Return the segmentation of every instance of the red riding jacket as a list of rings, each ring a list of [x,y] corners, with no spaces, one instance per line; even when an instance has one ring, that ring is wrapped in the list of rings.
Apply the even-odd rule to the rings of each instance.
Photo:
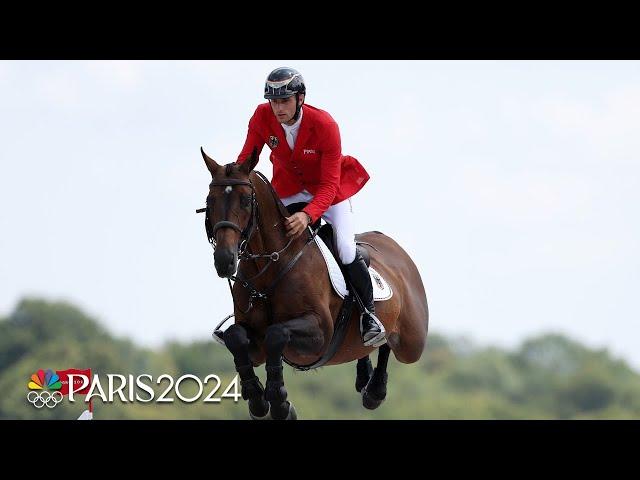
[[[247,137],[243,148],[237,159],[237,163],[242,163],[249,158],[254,147],[257,147],[259,155],[266,143],[271,149],[270,159],[273,165],[273,175],[272,184],[277,194],[282,198],[298,193],[305,189],[315,197],[303,210],[310,215],[314,222],[331,206],[352,196],[359,191],[370,178],[363,166],[354,157],[341,154],[341,141],[338,125],[327,112],[307,104],[303,105],[304,110],[298,135],[292,152],[287,142],[284,130],[273,113],[268,102],[258,106],[249,122]]]

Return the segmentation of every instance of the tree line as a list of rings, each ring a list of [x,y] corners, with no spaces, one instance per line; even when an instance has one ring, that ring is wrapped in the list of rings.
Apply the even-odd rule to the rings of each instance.
[[[417,364],[403,365],[390,356],[387,400],[375,412],[364,409],[355,387],[355,363],[321,368],[310,372],[298,372],[287,366],[285,376],[289,397],[295,404],[300,418],[307,419],[628,419],[640,417],[640,376],[624,360],[614,357],[605,349],[589,348],[563,334],[550,333],[527,339],[513,350],[477,345],[465,337],[448,337],[430,331],[424,356]],[[235,377],[232,355],[211,340],[189,343],[169,342],[157,349],[142,348],[129,339],[115,337],[96,320],[72,304],[25,297],[9,315],[0,319],[0,384],[3,394],[0,404],[0,419],[74,419],[86,408],[82,402],[63,402],[54,408],[36,408],[26,400],[28,379],[39,369],[91,368],[94,374],[149,375],[155,380],[164,373],[176,378],[191,374],[203,380],[213,373],[221,379],[217,398]],[[248,419],[246,402],[224,397],[219,403],[182,402],[177,399],[172,403],[104,401],[94,397],[94,419]],[[197,383],[189,379],[181,388],[185,395],[197,394]],[[215,383],[207,383],[202,398],[209,394]],[[152,388],[159,394],[168,384],[164,382]],[[264,384],[264,367],[255,369]],[[376,354],[371,357],[375,366]]]

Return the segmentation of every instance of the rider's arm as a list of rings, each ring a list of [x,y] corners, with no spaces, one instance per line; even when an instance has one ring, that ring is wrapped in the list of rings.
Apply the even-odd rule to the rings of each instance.
[[[321,134],[323,141],[320,147],[322,154],[320,160],[320,179],[319,186],[312,200],[302,211],[308,214],[314,222],[330,207],[335,197],[339,187],[340,181],[342,156],[341,151],[341,140],[338,125],[334,122],[324,124]]]

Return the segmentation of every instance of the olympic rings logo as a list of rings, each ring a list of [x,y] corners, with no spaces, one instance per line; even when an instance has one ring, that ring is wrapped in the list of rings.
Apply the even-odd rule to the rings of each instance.
[[[27,395],[28,401],[33,404],[37,408],[43,408],[45,405],[49,408],[54,408],[59,403],[63,400],[63,396],[61,392],[57,391],[50,392],[48,391],[36,392],[38,391],[30,391]]]

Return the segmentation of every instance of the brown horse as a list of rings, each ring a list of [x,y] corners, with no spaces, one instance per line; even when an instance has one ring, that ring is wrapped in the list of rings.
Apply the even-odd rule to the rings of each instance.
[[[255,418],[296,419],[296,413],[284,387],[283,360],[304,370],[324,364],[333,365],[357,360],[356,389],[362,392],[364,406],[371,409],[378,407],[386,397],[387,365],[390,350],[401,363],[412,363],[418,361],[425,347],[428,328],[428,306],[423,284],[416,266],[406,252],[391,238],[379,232],[368,232],[357,235],[356,239],[366,245],[372,267],[392,286],[393,294],[389,300],[376,303],[376,314],[386,328],[387,343],[379,348],[378,362],[374,371],[368,356],[375,348],[363,346],[358,326],[359,310],[354,308],[345,325],[341,343],[332,341],[337,318],[345,301],[333,290],[321,252],[312,240],[311,228],[294,239],[286,238],[284,220],[289,214],[266,178],[253,170],[258,161],[257,151],[241,165],[234,163],[220,166],[200,149],[212,178],[206,204],[206,226],[208,239],[214,247],[214,265],[219,276],[236,280],[232,288],[235,322],[223,334],[224,343],[233,355],[236,368],[241,380],[242,396],[249,404],[250,416]],[[266,362],[267,381],[264,389],[254,372],[254,367]]]

